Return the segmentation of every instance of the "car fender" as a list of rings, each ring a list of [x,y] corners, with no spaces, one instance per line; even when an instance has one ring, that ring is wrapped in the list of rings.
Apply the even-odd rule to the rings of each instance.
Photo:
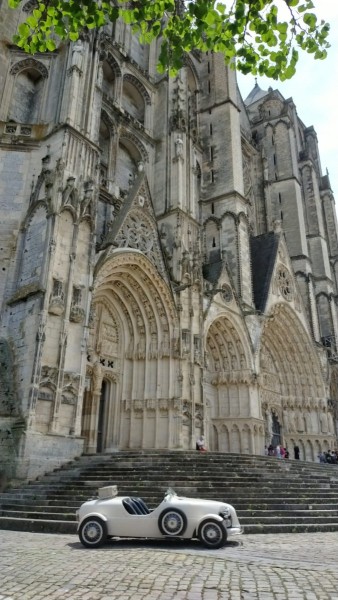
[[[203,515],[198,522],[198,525],[203,521],[208,519],[211,518],[216,520],[220,522],[221,522],[225,519],[219,515],[214,513],[209,513],[211,514],[207,514]]]
[[[216,520],[220,522],[222,522],[225,520],[220,515],[213,513],[209,513],[211,514],[207,514],[203,515],[196,524],[196,532],[197,532],[202,522],[206,521],[204,520],[212,519]]]
[[[85,514],[80,520],[78,524],[78,529],[83,521],[88,518],[92,517],[96,517],[101,519],[102,521],[107,522],[108,520],[106,516],[101,513],[95,512],[92,512]]]

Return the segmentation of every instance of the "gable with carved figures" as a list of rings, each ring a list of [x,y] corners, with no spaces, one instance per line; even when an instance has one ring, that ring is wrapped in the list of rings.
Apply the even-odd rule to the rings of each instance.
[[[121,210],[121,212],[103,245],[107,246],[113,243],[115,247],[136,249],[143,253],[153,264],[161,275],[168,281],[168,274],[160,242],[158,229],[149,190],[148,184],[144,175],[142,174],[135,183],[129,194],[124,206]]]

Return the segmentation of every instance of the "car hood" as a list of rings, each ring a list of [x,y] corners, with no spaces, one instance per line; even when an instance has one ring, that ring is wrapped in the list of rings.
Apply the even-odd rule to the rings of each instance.
[[[232,505],[222,502],[213,500],[199,499],[177,496],[171,496],[166,500],[170,502],[168,503],[177,504],[175,503],[189,504],[189,506],[196,506],[203,507],[209,510],[214,510],[214,511],[226,508],[233,509]]]

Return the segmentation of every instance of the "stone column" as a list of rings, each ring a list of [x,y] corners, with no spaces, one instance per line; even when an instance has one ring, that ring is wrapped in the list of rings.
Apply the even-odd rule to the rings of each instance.
[[[87,450],[88,454],[95,454],[97,447],[97,437],[98,427],[99,409],[100,401],[103,375],[102,368],[98,361],[93,365],[92,378],[92,397],[91,412],[89,418],[89,438]]]
[[[171,205],[174,207],[178,207],[183,210],[185,209],[184,178],[184,141],[181,136],[176,136],[174,140],[174,149],[175,147],[174,157],[172,161],[171,178]]]
[[[67,71],[68,80],[67,83],[67,90],[64,97],[64,105],[62,108],[61,119],[64,120],[71,125],[75,127],[77,126],[78,105],[82,98],[80,98],[81,90],[81,78],[83,73],[82,68],[84,49],[82,40],[79,40],[73,45],[70,65]]]

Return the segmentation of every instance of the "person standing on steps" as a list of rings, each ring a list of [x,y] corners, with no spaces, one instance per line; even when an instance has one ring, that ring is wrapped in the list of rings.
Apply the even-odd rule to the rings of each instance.
[[[205,452],[206,450],[206,446],[205,439],[203,435],[202,435],[197,439],[196,444],[196,450],[197,450],[201,452]]]
[[[297,444],[296,446],[295,444],[294,449],[294,456],[296,460],[299,460],[300,458],[300,450]]]

